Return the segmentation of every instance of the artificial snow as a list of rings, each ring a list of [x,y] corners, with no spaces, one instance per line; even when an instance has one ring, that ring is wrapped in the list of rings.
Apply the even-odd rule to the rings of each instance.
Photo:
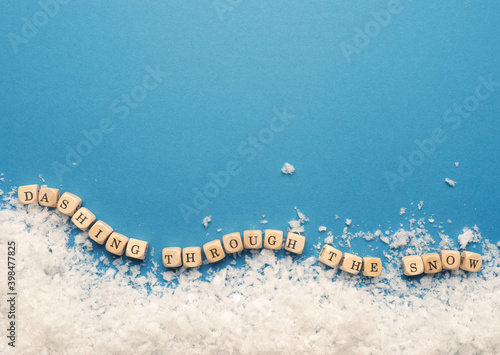
[[[462,230],[463,233],[458,236],[458,241],[460,245],[460,249],[465,249],[468,244],[472,242],[476,243],[480,241],[481,237],[480,233],[478,233],[477,229],[470,229],[466,227]]]
[[[204,225],[205,229],[206,229],[211,221],[211,216],[207,216],[203,219],[202,224]]]
[[[406,208],[400,208],[400,213],[398,214],[403,215],[406,213]]]
[[[352,222],[352,219],[346,219],[345,223],[347,227],[351,226]]]
[[[296,168],[292,165],[288,163],[285,163],[282,168],[281,170],[283,174],[288,174],[292,175],[294,173],[295,169]]]
[[[445,182],[451,187],[455,187],[456,183],[456,181],[454,181],[448,178],[445,178]]]
[[[319,232],[325,232],[327,229],[327,227],[325,226],[319,226],[318,229]]]
[[[455,167],[459,167],[459,162],[456,162],[454,163]]]

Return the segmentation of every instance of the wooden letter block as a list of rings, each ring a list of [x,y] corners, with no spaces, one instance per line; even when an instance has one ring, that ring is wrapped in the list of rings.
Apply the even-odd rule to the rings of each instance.
[[[79,209],[82,203],[82,199],[75,195],[71,193],[67,192],[65,192],[60,198],[57,205],[57,210],[62,213],[69,216],[73,216],[78,209]]]
[[[446,270],[455,270],[459,269],[460,265],[461,258],[460,253],[459,251],[451,250],[442,250],[441,253],[441,260],[442,268]]]
[[[173,268],[182,266],[182,251],[180,247],[167,247],[169,248],[164,248],[162,252],[162,257],[164,266],[169,268]]]
[[[380,276],[382,272],[382,261],[380,258],[374,257],[364,257],[363,260],[363,270],[362,272],[364,276],[375,277]]]
[[[18,196],[20,203],[26,205],[26,204],[30,204],[34,202],[38,202],[39,190],[39,186],[36,184],[32,185],[19,186],[18,190]]]
[[[340,262],[342,258],[342,252],[327,244],[325,244],[322,249],[319,255],[318,260],[324,264],[333,268],[337,266]]]
[[[126,248],[126,256],[132,258],[134,258],[140,260],[144,260],[147,254],[148,248],[148,242],[136,239],[130,238],[128,241]]]
[[[100,245],[104,244],[113,231],[113,228],[112,228],[107,224],[101,220],[99,220],[91,227],[88,233],[90,238]]]
[[[417,255],[410,255],[402,258],[401,264],[402,264],[403,271],[406,276],[413,276],[421,274],[424,272],[424,267],[423,262],[421,257]]]
[[[478,272],[480,269],[482,265],[482,257],[480,254],[468,251],[463,251],[461,254],[461,261],[460,268],[463,270],[471,272]]]
[[[239,232],[235,232],[233,233],[227,234],[222,237],[223,243],[226,253],[235,253],[239,252],[243,250],[243,244],[240,233]]]
[[[297,254],[301,254],[303,251],[305,244],[306,237],[297,234],[289,232],[287,236],[284,249],[290,252]]]
[[[247,249],[261,249],[262,247],[262,231],[260,230],[246,230],[248,231],[244,231],[244,248]]]
[[[56,207],[58,201],[60,197],[60,190],[55,188],[43,187],[39,190],[38,198],[38,202],[41,206],[50,207]]]
[[[77,227],[83,231],[85,231],[94,223],[96,219],[95,215],[86,208],[82,207],[76,212],[75,213],[71,219],[71,220]]]
[[[363,259],[360,257],[352,254],[346,253],[344,253],[340,264],[340,269],[346,272],[353,274],[357,274],[361,271]]]
[[[421,256],[424,266],[424,273],[428,274],[432,274],[437,273],[442,271],[442,266],[441,259],[438,253],[428,253]]]
[[[276,250],[280,250],[282,246],[283,240],[283,231],[279,230],[273,230],[269,229],[265,231],[264,240],[264,248],[269,249]]]
[[[188,247],[183,249],[183,264],[184,266],[189,268],[198,267],[202,265],[202,255],[201,248],[199,247]]]
[[[120,256],[124,253],[129,238],[121,234],[114,232],[112,232],[106,243],[106,250],[113,254]]]
[[[204,244],[203,248],[205,255],[206,258],[210,263],[214,263],[221,260],[225,257],[225,253],[221,243],[220,240],[217,239]]]

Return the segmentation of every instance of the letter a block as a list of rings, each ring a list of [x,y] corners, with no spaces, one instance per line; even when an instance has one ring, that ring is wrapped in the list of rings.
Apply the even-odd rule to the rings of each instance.
[[[38,202],[41,206],[50,207],[56,207],[58,201],[60,197],[60,190],[55,188],[43,187],[39,190],[38,198]]]
[[[211,263],[214,263],[221,260],[225,257],[225,253],[222,246],[221,242],[217,239],[204,244],[203,248],[205,255],[206,259]]]
[[[463,270],[471,272],[478,272],[480,269],[482,265],[482,257],[480,254],[468,251],[463,251],[461,254],[461,263],[460,268]]]
[[[20,186],[18,189],[18,196],[20,203],[24,204],[24,205],[33,203],[34,202],[38,202],[39,190],[39,186],[35,184],[36,185],[30,185]]]
[[[244,231],[244,248],[247,249],[261,249],[262,247],[262,231],[260,230],[248,230]]]
[[[65,192],[60,198],[57,204],[57,210],[62,213],[69,216],[73,216],[75,212],[79,209],[82,203],[82,199],[75,195],[71,193],[67,192]]]
[[[406,276],[413,276],[421,274],[424,272],[424,267],[423,262],[421,257],[417,255],[411,255],[403,257],[401,262],[403,271]]]
[[[108,239],[105,246],[107,251],[111,253],[119,256],[123,255],[124,252],[129,238],[121,234],[114,232],[113,232]]]
[[[83,231],[85,231],[94,223],[96,219],[95,215],[86,208],[82,207],[77,211],[75,213],[71,219],[71,220],[77,227]]]
[[[164,248],[162,252],[162,257],[164,266],[169,268],[173,268],[182,266],[182,252],[181,248],[177,247],[167,247],[169,248]]]
[[[264,248],[274,250],[280,250],[282,246],[283,238],[283,231],[279,230],[273,230],[269,229],[265,231],[264,240]]]
[[[202,265],[202,255],[201,248],[199,247],[188,247],[183,249],[183,264],[184,266],[189,268],[198,267]]]
[[[113,228],[112,228],[107,224],[101,220],[99,220],[91,227],[88,233],[90,238],[100,245],[104,244],[113,231]]]
[[[424,264],[424,273],[428,274],[432,274],[437,273],[442,271],[442,266],[441,259],[438,253],[428,253],[421,256],[423,264]]]
[[[297,234],[289,232],[286,239],[284,249],[290,252],[297,254],[301,254],[303,251],[305,245],[305,241],[306,239],[304,236]]]
[[[441,260],[442,268],[446,270],[455,270],[459,269],[460,265],[461,258],[460,253],[459,251],[451,250],[442,250],[441,253]]]
[[[357,274],[361,271],[363,259],[360,257],[352,254],[346,253],[344,253],[340,264],[340,269],[351,274]]]
[[[380,276],[382,272],[382,261],[380,258],[374,257],[364,257],[363,260],[363,272],[362,272],[364,276],[375,277]]]
[[[147,254],[148,248],[148,242],[136,239],[130,238],[128,241],[126,248],[126,256],[132,258],[134,258],[140,260],[144,260]]]
[[[239,232],[235,232],[233,233],[227,234],[222,237],[223,243],[226,253],[235,253],[239,252],[243,250],[243,244],[240,233]]]
[[[337,266],[340,262],[342,258],[342,252],[327,244],[325,244],[322,249],[319,255],[318,260],[324,264],[333,268]]]

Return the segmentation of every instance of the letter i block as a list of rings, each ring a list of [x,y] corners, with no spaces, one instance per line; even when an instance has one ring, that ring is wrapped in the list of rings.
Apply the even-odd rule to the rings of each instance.
[[[177,247],[167,247],[169,248],[164,248],[162,252],[162,257],[164,266],[169,268],[173,268],[182,266],[182,252],[181,248]]]
[[[363,259],[360,257],[352,254],[346,253],[344,253],[340,264],[340,269],[351,274],[357,274],[361,271]]]
[[[297,254],[301,254],[303,251],[305,244],[306,237],[297,234],[289,232],[287,235],[287,239],[286,240],[284,249],[290,252]]]
[[[71,193],[67,192],[65,192],[60,198],[57,205],[57,210],[62,213],[69,216],[73,216],[78,209],[79,209],[82,203],[82,199],[75,195]]]
[[[424,266],[424,273],[428,274],[432,274],[437,273],[442,271],[442,266],[441,259],[438,253],[428,253],[421,256]]]
[[[265,231],[264,240],[264,248],[269,249],[276,250],[280,250],[282,246],[283,238],[283,231],[279,230],[273,230],[269,229]]]
[[[33,203],[34,202],[38,202],[39,190],[39,186],[36,184],[32,185],[19,186],[18,190],[18,196],[20,203],[24,204],[24,205]]]
[[[88,233],[90,238],[100,245],[104,244],[113,231],[113,228],[112,228],[107,224],[101,220],[99,220],[91,227]]]
[[[322,249],[319,255],[318,260],[324,264],[333,268],[337,266],[340,262],[342,258],[342,252],[327,244],[325,244]]]
[[[382,262],[380,258],[374,257],[364,257],[363,260],[363,270],[362,272],[364,276],[375,277],[380,276],[382,272]]]
[[[188,247],[183,249],[183,264],[184,266],[189,268],[198,267],[202,265],[202,255],[201,248],[199,247]]]
[[[58,201],[60,197],[60,190],[55,188],[42,187],[39,191],[38,198],[38,202],[41,206],[50,207],[56,207]]]
[[[441,253],[441,260],[442,268],[446,270],[455,270],[459,269],[460,265],[461,258],[460,253],[459,251],[451,250],[442,250]]]
[[[461,254],[461,261],[460,268],[463,270],[471,272],[478,272],[480,269],[482,265],[482,257],[480,254],[468,251],[463,251]]]
[[[205,255],[206,258],[210,263],[214,263],[221,260],[225,257],[225,253],[221,243],[220,240],[217,239],[204,244],[203,248]]]
[[[244,231],[244,248],[247,249],[261,249],[262,247],[262,231],[260,230],[248,230]]]
[[[95,215],[86,208],[82,207],[75,213],[71,219],[71,220],[77,227],[83,231],[85,231],[94,223],[96,219]]]
[[[147,254],[148,248],[148,242],[136,239],[130,238],[128,241],[126,248],[126,256],[132,258],[134,258],[140,260],[144,260]]]
[[[113,232],[108,239],[105,246],[107,251],[111,253],[119,256],[123,255],[124,252],[129,238],[121,234],[114,232]]]
[[[235,253],[239,252],[243,250],[243,244],[240,233],[239,232],[235,232],[233,233],[227,234],[222,237],[223,243],[226,253]]]
[[[421,257],[417,255],[411,255],[403,257],[401,262],[403,271],[406,276],[413,276],[421,274],[424,272],[424,266],[423,261]]]

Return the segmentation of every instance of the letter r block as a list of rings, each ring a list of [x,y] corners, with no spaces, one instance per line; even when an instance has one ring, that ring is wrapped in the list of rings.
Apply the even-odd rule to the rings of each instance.
[[[442,268],[446,270],[455,270],[459,269],[460,265],[461,256],[459,251],[451,250],[442,250],[441,253],[441,260]]]
[[[75,213],[71,219],[71,220],[77,227],[83,231],[85,231],[94,223],[96,219],[95,215],[86,208],[82,207],[77,211]]]
[[[480,254],[468,251],[463,251],[461,254],[461,261],[460,268],[463,270],[471,272],[477,272],[481,269],[482,263],[482,257]]]
[[[283,238],[283,231],[279,230],[273,230],[269,229],[265,231],[264,240],[264,248],[269,249],[276,250],[280,250],[282,246]]]
[[[260,230],[245,230],[244,233],[243,242],[244,240],[244,248],[247,249],[261,249],[263,241],[262,240],[262,231]]]
[[[164,248],[162,252],[162,257],[164,266],[168,268],[173,268],[182,266],[182,252],[181,248],[177,247],[167,247],[169,248]]]
[[[65,192],[60,198],[57,204],[57,210],[62,213],[71,217],[80,207],[82,203],[82,199],[75,195],[71,193],[67,192]]]
[[[363,260],[363,270],[362,272],[364,276],[375,277],[380,276],[382,272],[382,261],[380,258],[374,257],[364,257]]]
[[[243,244],[240,233],[239,232],[235,232],[233,233],[227,234],[222,237],[223,243],[226,253],[235,253],[239,252],[243,250]]]
[[[187,247],[183,249],[183,264],[184,266],[189,268],[198,267],[202,265],[202,255],[201,248],[199,247]]]
[[[442,266],[441,259],[438,253],[426,253],[428,254],[424,254],[421,256],[424,267],[424,273],[428,274],[432,274],[437,273],[442,271]]]
[[[126,248],[126,256],[132,258],[134,258],[140,260],[144,260],[147,254],[148,248],[148,242],[132,238],[131,237],[128,241]]]
[[[304,236],[297,234],[289,232],[286,239],[284,249],[290,252],[297,254],[301,254],[303,251],[305,245],[305,241],[306,239]]]
[[[60,197],[60,190],[55,188],[43,187],[39,190],[38,198],[38,202],[41,206],[50,207],[56,207],[58,201]]]
[[[351,274],[357,274],[361,271],[363,259],[361,257],[348,253],[344,253],[340,264],[340,269]]]
[[[221,260],[225,257],[225,253],[221,243],[220,240],[217,239],[204,244],[203,248],[205,255],[206,258],[210,263],[214,263]]]
[[[342,252],[327,244],[325,244],[322,249],[319,255],[318,260],[324,264],[333,268],[337,266],[340,262],[342,258]]]
[[[114,232],[113,232],[108,239],[105,246],[107,251],[115,255],[119,256],[123,255],[124,252],[129,238],[121,234]]]
[[[424,265],[421,256],[415,255],[410,255],[402,258],[401,263],[403,271],[406,276],[413,276],[421,274],[424,272]]]
[[[38,202],[39,190],[39,186],[36,184],[32,185],[19,186],[18,190],[18,196],[20,203],[25,204],[23,205],[30,204],[36,202]]]

